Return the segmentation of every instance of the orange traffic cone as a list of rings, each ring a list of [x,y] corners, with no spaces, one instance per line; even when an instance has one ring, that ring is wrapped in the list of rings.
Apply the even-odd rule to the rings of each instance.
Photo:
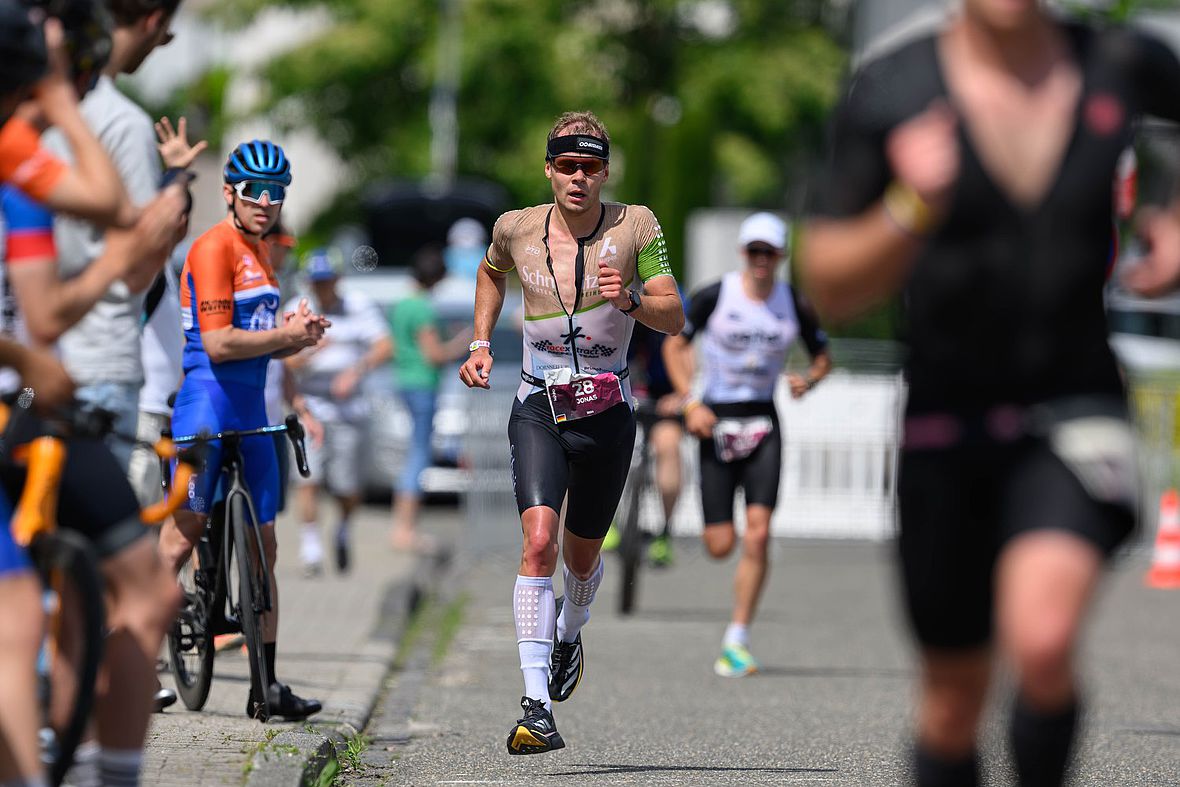
[[[1146,584],[1151,587],[1161,589],[1180,588],[1180,496],[1175,489],[1168,489],[1161,495],[1159,520],[1152,566],[1146,577]]]

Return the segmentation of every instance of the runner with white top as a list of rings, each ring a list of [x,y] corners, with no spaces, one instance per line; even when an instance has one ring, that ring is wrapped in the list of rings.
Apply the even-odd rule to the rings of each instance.
[[[524,541],[514,592],[514,616],[521,667],[525,680],[524,715],[508,732],[509,754],[534,754],[565,747],[551,714],[551,702],[569,698],[582,673],[581,631],[602,578],[601,545],[617,506],[629,468],[636,431],[626,370],[626,352],[635,319],[663,333],[678,333],[684,322],[683,310],[658,222],[647,207],[602,202],[599,194],[609,175],[609,138],[603,124],[589,111],[562,114],[548,136],[545,171],[555,195],[554,203],[506,213],[496,223],[491,244],[477,279],[474,343],[459,376],[468,387],[489,388],[493,360],[489,338],[504,301],[507,273],[516,268],[524,295],[524,367],[509,423],[514,484]],[[564,603],[555,603],[552,579],[558,560],[559,512],[567,499],[563,544]]]
[[[826,339],[811,308],[786,281],[776,279],[776,269],[788,244],[788,225],[772,213],[756,213],[742,222],[738,241],[746,261],[746,267],[693,294],[684,333],[664,342],[665,363],[674,387],[684,398],[685,427],[700,440],[701,493],[705,522],[704,543],[712,558],[728,557],[737,544],[733,507],[737,486],[743,487],[746,505],[746,524],[734,586],[735,598],[733,616],[723,638],[722,653],[713,666],[718,676],[736,677],[754,673],[758,666],[749,651],[748,634],[768,571],[770,522],[777,501],[782,457],[782,435],[773,395],[792,345],[802,339],[813,361],[805,376],[789,374],[787,380],[792,396],[799,399],[827,375],[831,367]],[[692,398],[693,358],[690,343],[699,333],[702,337],[701,394]]]

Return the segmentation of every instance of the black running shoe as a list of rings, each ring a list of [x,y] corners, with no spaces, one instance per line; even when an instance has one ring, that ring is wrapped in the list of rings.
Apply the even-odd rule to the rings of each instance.
[[[536,754],[564,748],[564,741],[557,729],[551,712],[546,709],[542,701],[521,697],[521,706],[524,711],[524,717],[519,719],[510,732],[507,741],[507,747],[509,755],[525,755]]]
[[[341,527],[336,534],[335,545],[335,551],[336,563],[338,571],[343,574],[348,572],[350,564],[350,548],[348,531]]]
[[[252,692],[248,697],[246,716],[264,722],[273,717],[281,717],[289,721],[296,721],[304,719],[320,711],[323,707],[318,700],[301,698],[294,694],[288,686],[275,682],[268,687],[268,702],[264,704],[255,699]]]
[[[573,694],[580,682],[583,670],[583,651],[580,631],[572,643],[559,642],[555,629],[553,651],[552,649],[549,682],[550,699],[554,702],[561,702],[566,700]],[[556,610],[559,617],[565,599],[561,597],[556,600]]]

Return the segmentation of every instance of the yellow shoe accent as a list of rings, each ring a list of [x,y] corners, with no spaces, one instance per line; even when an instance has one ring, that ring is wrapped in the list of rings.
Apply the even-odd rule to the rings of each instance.
[[[540,740],[535,736],[524,726],[518,726],[511,745],[515,749],[519,751],[523,746],[535,746],[544,747],[548,745],[547,742]]]

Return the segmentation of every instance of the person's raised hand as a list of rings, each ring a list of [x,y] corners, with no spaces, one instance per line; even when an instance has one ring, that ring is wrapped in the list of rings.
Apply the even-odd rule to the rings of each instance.
[[[939,100],[934,102],[924,111],[894,129],[886,138],[886,153],[896,180],[913,191],[928,206],[935,211],[945,209],[960,169],[961,155],[957,134],[958,120],[950,106],[945,101]]]
[[[207,148],[207,142],[202,140],[190,145],[187,138],[187,121],[185,117],[180,117],[174,130],[169,118],[165,116],[154,124],[159,143],[157,148],[166,168],[173,169],[188,169],[199,155]]]

